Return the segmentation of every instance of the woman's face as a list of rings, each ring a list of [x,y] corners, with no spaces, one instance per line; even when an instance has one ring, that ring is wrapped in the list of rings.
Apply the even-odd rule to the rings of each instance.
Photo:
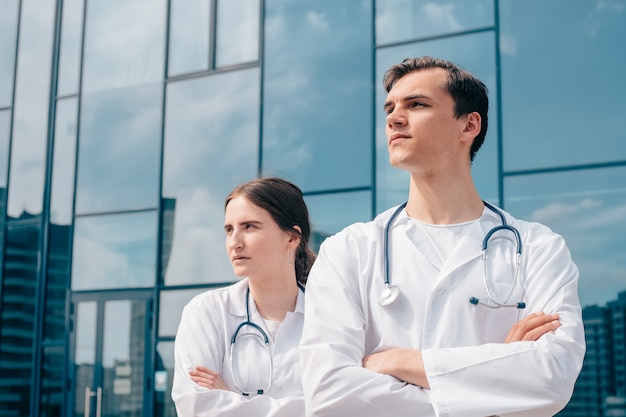
[[[226,249],[234,271],[235,275],[252,279],[259,278],[271,278],[293,269],[289,257],[293,257],[293,252],[297,244],[296,235],[288,233],[282,230],[267,211],[252,203],[246,198],[242,196],[232,198],[226,207],[224,227],[226,235]]]

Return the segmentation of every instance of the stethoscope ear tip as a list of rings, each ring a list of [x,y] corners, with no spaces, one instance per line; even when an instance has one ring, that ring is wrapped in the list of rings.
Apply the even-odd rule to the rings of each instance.
[[[379,298],[378,302],[380,306],[385,306],[389,305],[395,301],[398,297],[400,293],[400,292],[398,288],[394,286],[390,286],[390,287],[385,288],[382,292]]]

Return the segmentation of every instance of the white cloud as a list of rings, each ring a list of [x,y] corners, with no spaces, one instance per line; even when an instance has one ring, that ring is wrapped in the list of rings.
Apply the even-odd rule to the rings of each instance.
[[[457,31],[462,29],[462,25],[458,21],[454,15],[455,5],[441,5],[434,3],[426,3],[422,9],[430,22],[434,23],[437,27],[451,31]]]
[[[307,23],[311,28],[325,32],[328,32],[330,28],[326,16],[322,13],[311,11],[306,14],[305,19]]]

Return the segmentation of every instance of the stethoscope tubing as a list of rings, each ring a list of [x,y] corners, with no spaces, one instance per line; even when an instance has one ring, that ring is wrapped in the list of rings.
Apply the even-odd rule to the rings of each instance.
[[[487,294],[490,300],[493,304],[481,302],[477,297],[470,297],[469,301],[471,305],[476,305],[480,304],[490,308],[515,307],[522,310],[526,307],[526,303],[522,301],[512,304],[507,304],[513,292],[518,279],[521,264],[522,246],[522,240],[519,231],[514,227],[508,224],[504,215],[502,212],[487,202],[483,201],[483,205],[499,216],[502,224],[494,227],[487,232],[482,243],[482,258],[484,283]],[[488,244],[491,237],[497,232],[504,230],[509,231],[514,235],[516,244],[515,257],[515,271],[512,288],[504,303],[498,302],[493,295],[488,284],[487,257]],[[383,242],[384,282],[385,288],[379,300],[379,305],[384,306],[391,304],[397,297],[399,290],[391,285],[389,269],[389,233],[391,225],[400,212],[406,207],[407,202],[403,202],[392,214],[384,227]],[[523,299],[525,289],[523,287],[522,299]]]
[[[270,349],[270,340],[267,334],[262,327],[250,320],[250,304],[249,300],[250,296],[250,288],[248,287],[246,291],[246,320],[239,324],[231,337],[229,353],[229,368],[232,376],[233,384],[238,391],[244,396],[248,396],[253,393],[260,395],[269,392],[273,382],[273,375],[274,371],[273,356]],[[242,389],[234,372],[233,359],[233,354],[236,341],[241,329],[247,326],[251,327],[256,330],[259,334],[249,333],[262,341],[269,358],[270,364],[269,378],[268,383],[265,388],[260,388],[255,391],[247,391]],[[305,288],[298,281],[297,285],[301,291],[305,292]]]

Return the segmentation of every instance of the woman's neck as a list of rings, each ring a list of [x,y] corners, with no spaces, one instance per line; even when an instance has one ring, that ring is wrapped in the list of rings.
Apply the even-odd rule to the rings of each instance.
[[[278,321],[282,322],[288,311],[293,312],[295,308],[298,294],[298,288],[295,276],[286,283],[285,281],[273,280],[269,282],[260,283],[249,280],[249,285],[251,294],[260,315],[267,320]]]

